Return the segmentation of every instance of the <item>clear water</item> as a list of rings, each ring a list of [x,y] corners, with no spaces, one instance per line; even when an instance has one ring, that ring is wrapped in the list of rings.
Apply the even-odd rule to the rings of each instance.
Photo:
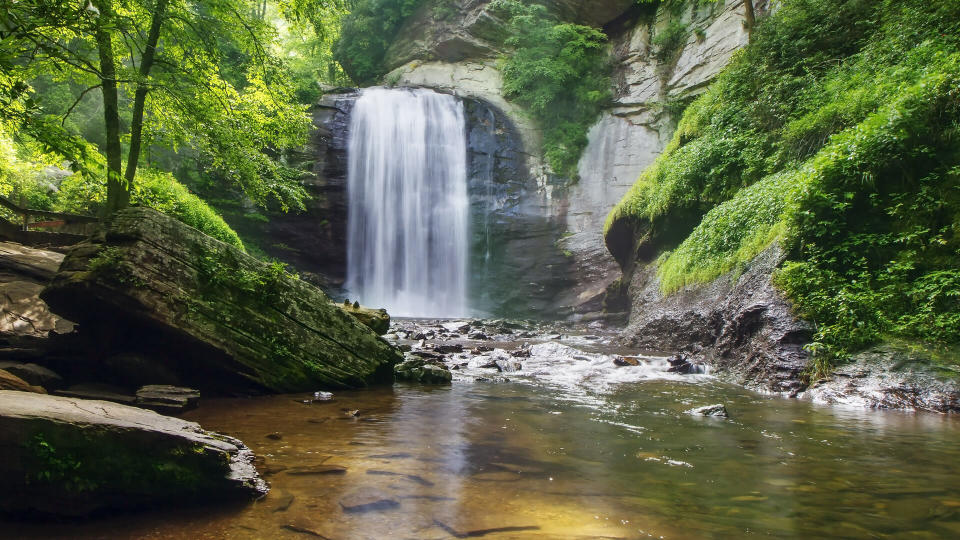
[[[618,367],[616,377],[593,356],[570,360],[566,377],[559,362],[539,377],[543,366],[534,361],[504,383],[478,383],[469,376],[449,387],[406,386],[340,393],[328,404],[303,404],[304,396],[276,396],[251,399],[207,400],[187,418],[242,438],[265,460],[259,467],[273,488],[260,502],[237,506],[167,510],[61,525],[0,524],[0,534],[16,538],[310,538],[314,534],[337,539],[486,537],[491,538],[960,538],[960,422],[956,417],[815,406],[807,402],[759,395],[706,376],[657,378],[652,367],[640,376]],[[695,418],[684,411],[711,403],[725,403],[730,419]],[[302,474],[330,465],[346,468],[343,474]],[[372,505],[364,513],[346,510],[362,504]]]
[[[469,202],[467,192],[467,158],[465,120],[462,103],[450,96],[423,89],[394,89],[372,88],[364,90],[353,110],[350,129],[348,183],[349,200],[347,289],[364,305],[387,309],[394,316],[461,317],[467,315],[467,267],[469,236]]]

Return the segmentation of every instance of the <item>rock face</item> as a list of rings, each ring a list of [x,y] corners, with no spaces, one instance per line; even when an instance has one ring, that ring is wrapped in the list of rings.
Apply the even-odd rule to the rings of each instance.
[[[151,411],[111,403],[6,391],[0,391],[0,467],[6,486],[0,493],[0,511],[13,514],[35,513],[43,515],[80,516],[97,511],[257,497],[267,492],[267,486],[259,477],[253,465],[253,453],[238,440],[202,430],[198,424],[156,414]]]
[[[803,347],[810,339],[813,331],[809,325],[792,315],[789,304],[771,283],[771,274],[783,258],[781,250],[775,245],[757,257],[740,276],[724,275],[707,284],[687,287],[665,297],[661,292],[654,262],[634,269],[628,295],[632,302],[629,327],[624,331],[624,344],[642,349],[683,351],[692,359],[709,364],[727,373],[742,383],[795,395],[805,388],[802,375],[810,357]]]
[[[0,242],[0,335],[9,336],[43,338],[51,332],[68,333],[73,330],[73,323],[51,312],[43,301],[39,299],[39,293],[56,272],[63,258],[62,254],[46,250],[36,249],[10,242]]]
[[[42,298],[57,311],[77,320],[84,335],[95,336],[99,354],[106,358],[118,353],[142,353],[159,361],[183,383],[207,392],[266,391],[287,392],[315,390],[319,387],[358,387],[392,380],[393,367],[400,355],[368,328],[334,306],[322,291],[285,273],[281,267],[262,262],[153,210],[132,207],[115,215],[90,240],[72,248]]]
[[[834,370],[829,378],[813,383],[802,396],[819,403],[851,405],[882,409],[917,410],[939,412],[960,412],[960,375],[955,366],[938,363],[934,355],[897,345],[886,344],[869,349],[854,356],[850,362]]]

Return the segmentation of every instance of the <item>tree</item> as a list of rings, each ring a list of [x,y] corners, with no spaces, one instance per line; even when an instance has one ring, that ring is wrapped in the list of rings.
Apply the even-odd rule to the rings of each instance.
[[[51,128],[50,110],[44,108],[43,99],[32,94],[29,81],[41,74],[52,75],[57,82],[83,85],[73,105],[60,115],[60,125],[81,100],[101,97],[106,139],[101,149],[106,159],[107,214],[127,206],[144,151],[152,145],[193,148],[203,157],[208,167],[228,178],[260,205],[274,199],[284,209],[301,205],[305,193],[297,181],[300,173],[283,165],[279,151],[303,144],[309,125],[305,107],[296,103],[284,62],[272,52],[277,33],[273,25],[264,18],[265,4],[260,0],[0,0],[0,101],[15,105],[0,118],[21,132],[59,150],[81,168],[86,157],[70,150],[71,133]]]

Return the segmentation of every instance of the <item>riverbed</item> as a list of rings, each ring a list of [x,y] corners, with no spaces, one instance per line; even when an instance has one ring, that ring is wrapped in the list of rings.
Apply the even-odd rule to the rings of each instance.
[[[644,356],[639,366],[614,366],[604,336],[557,336],[531,343],[532,355],[518,358],[520,369],[512,372],[483,368],[466,353],[448,358],[456,376],[453,385],[432,387],[399,384],[389,388],[336,392],[332,400],[316,400],[312,394],[204,400],[202,407],[184,416],[208,428],[241,438],[260,456],[259,468],[273,489],[263,500],[239,506],[164,510],[57,525],[3,524],[3,535],[19,538],[367,538],[740,538],[749,536],[784,538],[947,538],[960,536],[960,421],[953,416],[821,406],[805,401],[755,393],[706,374],[670,374],[662,357]],[[723,403],[730,417],[704,417],[688,413],[692,408]]]

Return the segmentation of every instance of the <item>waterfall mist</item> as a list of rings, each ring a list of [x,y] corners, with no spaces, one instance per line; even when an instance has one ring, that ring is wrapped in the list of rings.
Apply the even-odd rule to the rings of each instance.
[[[348,246],[347,289],[365,305],[386,308],[393,316],[460,317],[468,315],[467,296],[467,268],[469,237],[469,203],[467,191],[467,155],[465,118],[462,104],[453,97],[427,90],[373,88],[364,90],[353,111],[350,129],[348,176]]]

